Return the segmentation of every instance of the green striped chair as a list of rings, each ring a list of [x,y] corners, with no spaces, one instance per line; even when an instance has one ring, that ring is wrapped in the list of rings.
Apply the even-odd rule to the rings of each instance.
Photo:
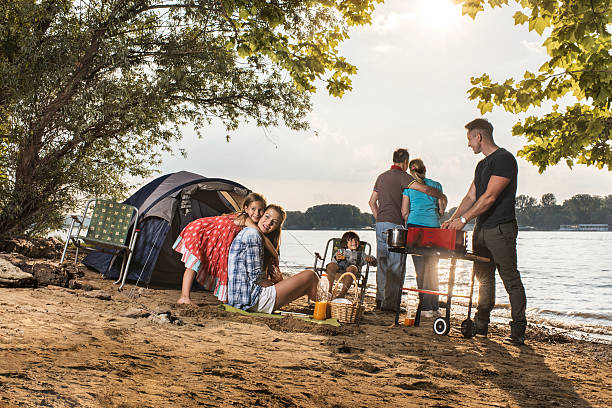
[[[123,259],[119,277],[115,283],[121,282],[120,290],[124,285],[138,233],[136,226],[138,221],[138,209],[133,206],[102,199],[93,199],[87,202],[84,212],[81,217],[74,215],[73,216],[60,263],[64,261],[69,242],[73,242],[76,247],[75,265],[78,261],[79,249],[88,250],[96,249],[114,254],[107,271],[111,268],[118,255],[122,255]],[[87,217],[90,217],[89,225],[85,226]],[[130,234],[130,225],[133,227]],[[72,233],[76,230],[76,234]]]
[[[314,271],[318,274],[319,278],[326,269],[326,266],[333,258],[336,253],[341,247],[341,238],[330,238],[327,242],[323,256],[316,252],[315,253]],[[370,265],[364,261],[362,265],[358,267],[357,286],[361,292],[359,296],[360,305],[363,304],[367,283]],[[371,245],[365,241],[361,241],[358,250],[365,255],[371,256]],[[365,265],[365,272],[361,271]]]

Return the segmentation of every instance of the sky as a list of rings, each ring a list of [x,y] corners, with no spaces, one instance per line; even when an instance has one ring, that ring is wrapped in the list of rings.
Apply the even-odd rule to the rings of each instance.
[[[412,158],[421,157],[427,166],[427,176],[441,183],[449,200],[449,208],[458,205],[471,183],[476,165],[484,156],[475,154],[467,146],[465,123],[482,116],[476,106],[477,102],[468,100],[469,78],[487,73],[496,82],[510,77],[521,78],[526,69],[535,72],[547,57],[541,45],[544,38],[522,26],[513,26],[514,7],[487,9],[474,20],[461,14],[461,9],[448,0],[388,0],[375,9],[372,25],[351,29],[349,39],[341,46],[341,54],[358,67],[357,75],[352,77],[353,91],[340,98],[330,97],[322,85],[312,99],[313,109],[308,118],[312,128],[300,133],[283,127],[264,130],[246,122],[232,135],[229,144],[225,139],[226,131],[220,123],[211,125],[199,140],[189,128],[176,148],[188,149],[188,157],[164,154],[160,174],[184,170],[207,176],[230,179],[266,196],[269,203],[276,203],[291,211],[304,211],[311,206],[330,203],[352,204],[370,213],[368,202],[377,175],[391,167],[393,151],[399,147],[407,147]],[[576,194],[612,195],[612,172],[579,165],[570,170],[565,163],[550,167],[542,174],[530,163],[517,157],[519,165],[518,194],[525,194],[538,198],[552,191],[560,203]],[[497,107],[484,116],[493,124],[495,142],[515,154],[524,145],[525,139],[511,135],[512,125],[527,115],[510,114]],[[550,103],[527,114],[546,113]]]

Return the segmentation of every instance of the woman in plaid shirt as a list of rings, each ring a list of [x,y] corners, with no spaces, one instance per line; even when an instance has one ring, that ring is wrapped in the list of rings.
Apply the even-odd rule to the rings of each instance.
[[[257,230],[253,228],[244,228],[234,239],[230,247],[228,258],[228,304],[241,309],[256,312],[272,313],[275,309],[279,308],[302,296],[307,295],[314,299],[319,279],[313,270],[305,270],[289,278],[283,280],[280,270],[276,269],[274,276],[269,280],[263,267],[263,239]],[[259,229],[265,234],[279,233],[287,213],[281,207],[273,204],[268,206],[258,224]]]

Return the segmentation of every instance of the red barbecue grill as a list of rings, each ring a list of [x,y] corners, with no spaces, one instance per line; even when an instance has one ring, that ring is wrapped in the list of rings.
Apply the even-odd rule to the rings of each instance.
[[[401,253],[402,257],[402,275],[400,291],[396,308],[395,324],[399,324],[401,298],[406,290],[419,293],[419,302],[415,317],[414,325],[418,326],[420,321],[422,294],[432,294],[446,297],[446,311],[445,316],[435,319],[433,325],[434,332],[439,335],[447,335],[450,330],[450,312],[453,297],[469,298],[468,318],[462,322],[461,333],[468,338],[473,337],[473,323],[470,318],[474,283],[474,268],[472,271],[469,295],[453,295],[456,263],[458,259],[462,260],[487,262],[491,260],[467,252],[467,234],[463,231],[435,228],[422,228],[412,227],[407,229],[399,228],[387,230],[387,241],[390,251]],[[404,288],[403,283],[405,279],[407,254],[423,256],[435,256],[450,259],[450,267],[447,292],[432,291],[414,288]]]

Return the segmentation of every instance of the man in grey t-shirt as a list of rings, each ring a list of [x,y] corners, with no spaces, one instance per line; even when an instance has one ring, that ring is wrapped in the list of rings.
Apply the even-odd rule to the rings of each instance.
[[[378,263],[376,280],[377,284],[376,305],[379,309],[395,311],[399,304],[400,288],[402,284],[401,279],[401,254],[389,251],[387,244],[385,233],[388,229],[405,227],[401,213],[402,194],[404,189],[409,188],[424,192],[439,199],[439,210],[443,213],[447,203],[447,198],[441,191],[417,182],[407,172],[409,160],[409,152],[403,148],[398,148],[393,155],[393,164],[390,169],[379,175],[375,183],[369,204],[376,222],[377,256]]]

